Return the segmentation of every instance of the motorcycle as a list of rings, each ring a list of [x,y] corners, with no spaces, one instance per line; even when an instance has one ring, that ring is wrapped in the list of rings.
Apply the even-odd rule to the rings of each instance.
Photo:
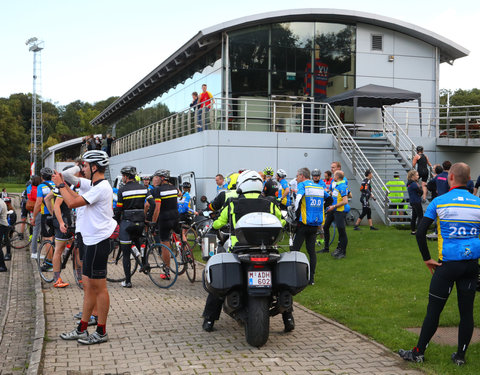
[[[307,286],[309,277],[309,262],[305,254],[298,252],[291,252],[279,253],[277,244],[282,235],[282,226],[280,220],[275,216],[268,213],[259,212],[245,215],[238,220],[235,228],[235,232],[238,242],[229,253],[224,252],[215,254],[208,260],[204,272],[204,285],[207,291],[224,300],[223,311],[245,327],[245,335],[247,343],[255,347],[261,347],[268,341],[270,317],[288,311],[292,308],[293,301],[292,296],[300,292]]]

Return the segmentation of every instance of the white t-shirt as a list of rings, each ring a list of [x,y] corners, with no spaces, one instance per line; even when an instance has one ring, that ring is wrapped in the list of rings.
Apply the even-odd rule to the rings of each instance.
[[[76,222],[75,226],[76,232],[78,232],[82,233],[83,229],[83,224],[85,221],[84,216],[85,206],[81,206],[76,208]],[[77,193],[83,196],[85,193],[91,189],[91,181],[87,179],[83,178],[79,178],[78,189]]]
[[[81,232],[84,244],[88,246],[94,245],[110,237],[116,228],[117,223],[113,218],[112,199],[113,201],[113,190],[107,180],[102,180],[91,187],[86,193],[81,196],[86,200],[87,204],[81,214]],[[82,180],[86,180],[90,184],[90,180],[81,179],[81,186],[88,184]]]

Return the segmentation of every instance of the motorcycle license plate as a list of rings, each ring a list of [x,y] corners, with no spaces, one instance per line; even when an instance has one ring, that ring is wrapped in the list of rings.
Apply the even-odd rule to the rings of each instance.
[[[271,278],[271,271],[249,271],[248,274],[248,283],[249,287],[271,287],[272,283]]]

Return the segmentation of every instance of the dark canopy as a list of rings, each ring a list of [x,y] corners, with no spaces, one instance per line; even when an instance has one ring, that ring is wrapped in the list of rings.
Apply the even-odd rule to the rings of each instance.
[[[334,105],[341,105],[357,107],[369,107],[380,108],[385,105],[390,105],[413,100],[418,100],[420,107],[421,105],[421,95],[422,94],[406,90],[390,87],[370,84],[365,86],[352,90],[343,93],[326,99],[325,102]]]

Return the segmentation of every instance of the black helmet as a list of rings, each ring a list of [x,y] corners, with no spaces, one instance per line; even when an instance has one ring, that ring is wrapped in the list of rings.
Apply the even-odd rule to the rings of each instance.
[[[158,169],[154,174],[154,176],[164,177],[165,178],[169,178],[170,176],[170,171],[168,170],[162,169]]]
[[[321,176],[321,171],[318,169],[313,169],[311,173],[312,176]]]
[[[40,175],[41,173],[42,178],[46,179],[50,179],[53,174],[53,170],[52,169],[48,167],[45,167],[40,170]]]
[[[132,166],[124,166],[120,171],[122,175],[126,175],[129,176],[134,177],[137,173],[136,167]]]
[[[182,187],[185,188],[191,188],[191,183],[189,182],[183,182]]]
[[[419,152],[423,152],[423,146],[420,145],[416,147],[416,151]]]

